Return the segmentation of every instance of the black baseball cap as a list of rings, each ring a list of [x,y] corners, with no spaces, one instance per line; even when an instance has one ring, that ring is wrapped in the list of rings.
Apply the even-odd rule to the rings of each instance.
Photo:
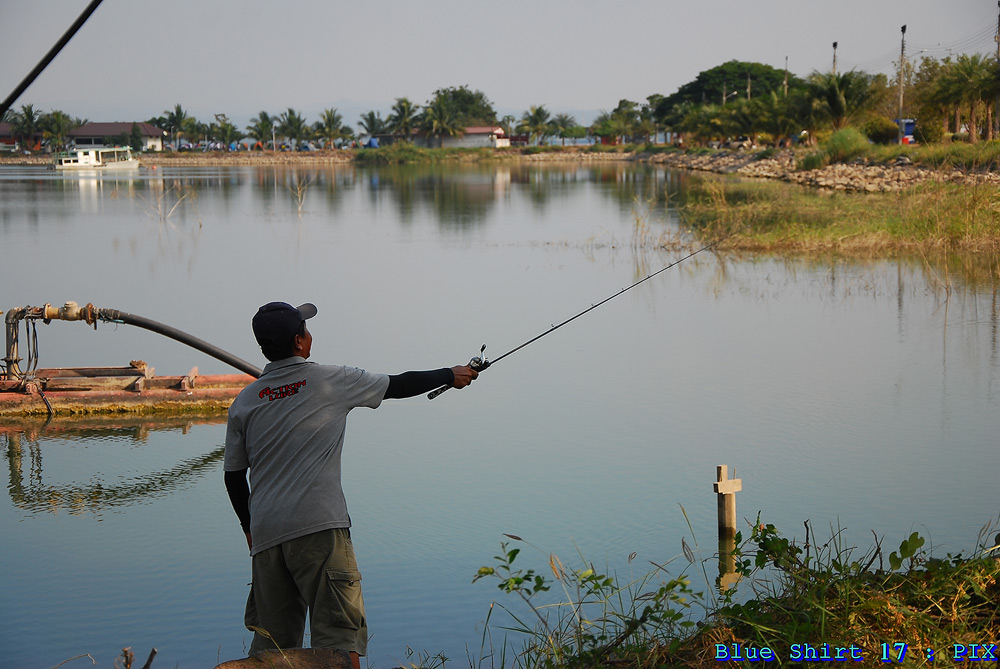
[[[294,307],[284,302],[271,302],[260,307],[252,320],[252,328],[256,339],[261,348],[272,347],[279,347],[287,345],[299,331],[304,321],[316,315],[318,309],[311,303],[307,303]]]

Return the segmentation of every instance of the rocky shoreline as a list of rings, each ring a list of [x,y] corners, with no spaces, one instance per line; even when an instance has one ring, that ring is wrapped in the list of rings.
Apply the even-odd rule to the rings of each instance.
[[[802,154],[789,149],[768,153],[746,150],[721,150],[704,153],[675,151],[657,152],[592,151],[582,147],[569,149],[533,152],[506,149],[498,156],[499,160],[530,163],[549,162],[605,162],[620,161],[643,162],[690,170],[755,178],[779,180],[825,190],[865,192],[898,192],[925,182],[940,182],[1000,185],[1000,173],[966,171],[953,168],[934,168],[913,164],[903,156],[891,165],[872,164],[863,159],[848,163],[839,163],[812,170],[796,170],[796,161]],[[147,168],[174,166],[313,165],[318,166],[349,165],[354,162],[355,152],[348,150],[323,150],[312,152],[236,152],[143,154],[139,156],[140,164]],[[0,165],[49,165],[52,157],[44,155],[0,156]],[[469,159],[480,160],[479,154],[471,154]]]
[[[796,170],[797,154],[790,150],[784,150],[760,159],[758,152],[740,151],[719,151],[708,154],[683,153],[679,152],[656,154],[644,159],[652,163],[665,164],[673,167],[755,178],[774,179],[826,190],[870,192],[898,192],[925,182],[947,182],[973,185],[986,183],[1000,186],[1000,174],[993,172],[973,172],[950,168],[933,168],[912,164],[908,158],[902,158],[890,165],[872,164],[863,158],[851,163],[834,164],[818,169]]]

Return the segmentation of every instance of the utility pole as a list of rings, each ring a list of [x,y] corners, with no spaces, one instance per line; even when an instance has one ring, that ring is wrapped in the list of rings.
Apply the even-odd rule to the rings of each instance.
[[[785,61],[784,78],[783,87],[784,97],[787,97],[788,89],[788,57],[786,54]],[[998,5],[1000,5],[1000,0],[998,0]]]
[[[833,58],[832,71],[833,75],[836,75],[837,69],[837,52],[838,42],[833,42],[832,47],[833,45]]]
[[[901,27],[902,36],[901,43],[901,51],[899,67],[899,97],[898,120],[898,144],[902,145],[904,132],[903,106],[904,84],[905,43],[906,24]]]
[[[994,135],[994,139],[1000,138],[1000,94],[999,92],[995,100],[993,117]],[[997,31],[995,37],[997,44],[997,59],[1000,63],[1000,0],[998,0],[998,14]]]
[[[751,99],[751,76],[749,72],[747,74],[747,78],[746,97],[748,101]]]

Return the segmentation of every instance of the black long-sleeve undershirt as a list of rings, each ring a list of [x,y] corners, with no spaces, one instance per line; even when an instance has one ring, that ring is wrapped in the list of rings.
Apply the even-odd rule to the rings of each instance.
[[[250,490],[247,478],[247,469],[236,471],[224,471],[224,477],[225,485],[232,505],[238,517],[241,527],[245,533],[250,533],[250,517],[249,504]]]
[[[449,368],[442,368],[437,370],[421,371],[411,371],[389,376],[389,384],[383,399],[396,399],[412,397],[435,389],[442,386],[451,386],[454,382],[454,372]]]

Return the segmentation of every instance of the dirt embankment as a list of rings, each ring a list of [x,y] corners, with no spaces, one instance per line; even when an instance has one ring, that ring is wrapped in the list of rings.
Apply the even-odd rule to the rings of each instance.
[[[756,151],[720,151],[704,154],[676,152],[653,154],[638,159],[679,168],[758,178],[776,179],[822,189],[873,192],[897,192],[927,181],[973,184],[987,183],[1000,186],[1000,174],[993,172],[978,172],[947,168],[936,168],[913,164],[909,159],[902,158],[891,164],[873,164],[864,159],[848,163],[837,163],[817,169],[805,170],[796,169],[797,155],[789,149],[762,157]]]
[[[812,170],[797,170],[796,165],[799,156],[791,150],[783,150],[767,154],[750,150],[723,150],[706,153],[674,151],[649,153],[617,151],[593,151],[584,146],[563,149],[539,151],[500,150],[496,157],[501,160],[531,163],[558,162],[594,162],[627,161],[661,164],[677,168],[757,178],[776,179],[822,189],[873,192],[896,192],[927,181],[1000,185],[1000,173],[967,171],[953,168],[935,168],[913,164],[904,157],[891,164],[872,164],[863,159],[844,164],[835,164]],[[147,168],[174,166],[307,165],[322,166],[352,164],[356,154],[351,150],[321,150],[308,152],[196,152],[139,154],[140,163]],[[50,165],[52,158],[46,155],[0,155],[0,165]],[[470,158],[481,159],[481,154],[470,154]]]

